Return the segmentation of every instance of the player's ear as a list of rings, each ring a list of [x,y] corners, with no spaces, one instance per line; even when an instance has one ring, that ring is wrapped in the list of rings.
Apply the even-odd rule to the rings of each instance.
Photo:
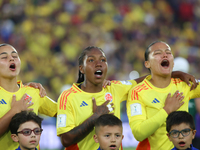
[[[150,62],[149,61],[145,61],[144,64],[146,68],[150,68]]]
[[[18,142],[19,140],[17,135],[15,134],[11,134],[11,137],[14,142]]]
[[[79,65],[79,69],[82,74],[84,74],[84,72],[83,65]]]
[[[122,140],[124,137],[124,135],[122,135]]]
[[[99,143],[98,140],[96,133],[93,137],[95,142],[98,143]]]

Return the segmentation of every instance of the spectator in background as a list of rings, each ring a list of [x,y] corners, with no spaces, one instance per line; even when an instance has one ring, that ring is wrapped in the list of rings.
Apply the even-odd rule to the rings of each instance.
[[[143,66],[143,58],[144,48],[153,40],[159,39],[168,42],[174,50],[174,56],[183,56],[189,60],[191,67],[191,74],[197,76],[200,72],[199,66],[200,62],[200,57],[199,48],[200,44],[199,40],[200,36],[199,32],[200,20],[199,13],[192,14],[192,8],[197,10],[200,6],[199,1],[188,1],[160,0],[140,1],[136,0],[132,1],[108,1],[104,0],[100,1],[93,0],[89,1],[49,1],[41,0],[39,1],[15,1],[11,2],[5,1],[1,1],[0,18],[1,23],[0,26],[0,43],[8,42],[15,47],[18,51],[22,60],[26,62],[21,68],[21,73],[19,76],[24,82],[31,81],[37,81],[43,85],[52,99],[57,99],[60,93],[60,88],[65,84],[72,84],[76,79],[76,60],[83,47],[90,45],[96,45],[106,50],[106,54],[110,68],[108,73],[107,78],[111,80],[121,79],[123,80],[127,79],[127,72],[131,71],[133,67],[143,76],[149,72]],[[187,5],[182,8],[189,8],[189,18],[194,18],[180,21],[181,16],[186,10],[181,14],[180,7],[184,2]],[[6,34],[4,29],[7,27]],[[194,7],[188,6],[192,4]]]

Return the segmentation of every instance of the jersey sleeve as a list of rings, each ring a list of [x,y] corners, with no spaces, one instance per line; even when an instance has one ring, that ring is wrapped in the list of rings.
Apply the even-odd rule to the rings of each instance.
[[[191,99],[200,97],[200,84],[198,84],[196,88],[197,89],[195,89],[191,91],[190,92],[190,97]],[[200,80],[197,81],[200,82]],[[191,82],[191,84],[192,84],[192,83]]]
[[[42,98],[40,98],[40,105],[39,110],[38,108],[39,113],[52,117],[56,115],[57,111],[57,103],[53,100],[47,96],[46,96]]]
[[[127,80],[123,81],[113,81],[110,83],[117,85],[115,86],[117,89],[118,93],[115,94],[117,94],[119,99],[120,99],[120,102],[127,100],[129,90],[136,85],[137,85],[137,82],[134,80]]]
[[[73,109],[73,104],[72,106],[71,101],[72,97],[67,94],[68,92],[69,91],[65,91],[59,96],[58,101],[58,105],[57,122],[56,124],[57,128],[57,134],[58,136],[63,133],[65,133],[69,131],[75,127],[76,126],[75,123],[75,117]]]
[[[137,141],[142,141],[147,138],[151,135],[165,122],[168,115],[164,109],[160,109],[155,115],[150,118],[147,118],[145,105],[142,100],[140,96],[139,95],[137,100],[135,100],[131,97],[133,97],[132,93],[134,93],[133,90],[130,90],[128,97],[127,104],[127,113],[129,121],[129,124],[133,134]]]

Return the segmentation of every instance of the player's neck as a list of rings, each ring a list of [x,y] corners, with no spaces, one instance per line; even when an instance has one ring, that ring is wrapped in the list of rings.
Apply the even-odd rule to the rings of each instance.
[[[17,84],[17,79],[15,78],[13,79],[0,79],[0,86],[5,89],[5,90],[10,92],[14,92],[18,91],[19,87]]]
[[[171,80],[171,76],[164,77],[162,76],[152,76],[152,79],[151,77],[150,81],[155,87],[160,88],[165,88],[170,84]]]
[[[86,92],[91,93],[97,93],[102,91],[102,84],[95,85],[90,83],[85,83],[85,82],[81,85],[81,89]]]

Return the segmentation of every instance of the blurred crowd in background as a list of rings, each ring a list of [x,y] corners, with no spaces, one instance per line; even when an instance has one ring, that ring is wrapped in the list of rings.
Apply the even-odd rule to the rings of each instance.
[[[8,43],[14,46],[19,53],[22,62],[21,71],[19,79],[23,80],[23,82],[31,82],[29,81],[40,82],[46,89],[48,94],[52,99],[56,100],[61,92],[63,86],[67,84],[70,85],[77,80],[78,72],[78,57],[83,49],[91,45],[99,46],[105,51],[108,61],[109,66],[107,79],[113,79],[124,80],[129,79],[129,73],[133,70],[138,71],[141,76],[150,72],[144,67],[144,52],[147,46],[152,42],[156,40],[162,40],[168,43],[171,47],[175,57],[180,56],[186,58],[190,64],[190,73],[199,78],[200,69],[199,65],[200,61],[200,33],[200,0],[106,0],[32,0],[28,1],[20,0],[0,0],[0,43]]]
[[[150,72],[144,67],[144,51],[150,43],[156,40],[161,40],[166,42],[170,45],[175,58],[180,56],[188,60],[190,66],[189,73],[194,75],[196,78],[200,78],[200,0],[26,0],[0,0],[0,43],[8,43],[14,46],[19,53],[22,63],[19,79],[26,83],[31,81],[41,83],[47,91],[48,96],[57,101],[59,94],[77,80],[78,76],[78,58],[83,49],[92,45],[97,46],[102,48],[106,54],[109,65],[107,79],[125,80],[130,79],[129,73],[134,70],[138,72],[142,77]],[[125,107],[122,107],[122,120],[126,122],[127,120]],[[56,137],[56,131],[54,131],[54,136],[50,136],[46,135],[46,137]],[[52,122],[55,126],[55,117]],[[53,126],[52,129],[56,130]],[[125,106],[123,102],[122,106]],[[129,136],[124,136],[130,138]]]

